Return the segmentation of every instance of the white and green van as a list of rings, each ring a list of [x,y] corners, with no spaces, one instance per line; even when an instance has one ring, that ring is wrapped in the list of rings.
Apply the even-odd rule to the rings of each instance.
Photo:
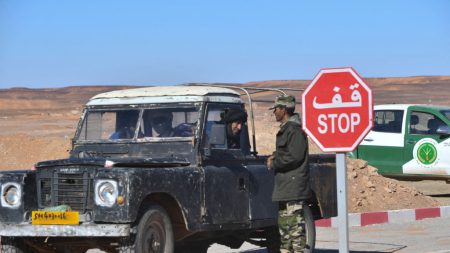
[[[374,124],[373,128],[360,144],[356,150],[348,154],[351,157],[366,160],[371,165],[377,168],[379,173],[385,176],[406,180],[442,179],[450,183],[450,107],[423,105],[391,104],[393,105],[378,105],[374,107]]]

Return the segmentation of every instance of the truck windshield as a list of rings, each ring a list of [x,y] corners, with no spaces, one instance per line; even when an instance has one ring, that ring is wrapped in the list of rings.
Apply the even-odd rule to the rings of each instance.
[[[199,116],[199,108],[194,108],[165,108],[143,109],[111,110],[87,110],[85,114],[77,140],[82,141],[97,141],[137,139],[150,139],[154,140],[171,137],[189,137],[193,136]]]
[[[401,133],[402,127],[403,111],[401,110],[377,110],[376,112],[375,110],[374,124],[373,131],[380,132],[397,133]]]
[[[446,118],[450,120],[450,110],[441,110],[441,112]]]

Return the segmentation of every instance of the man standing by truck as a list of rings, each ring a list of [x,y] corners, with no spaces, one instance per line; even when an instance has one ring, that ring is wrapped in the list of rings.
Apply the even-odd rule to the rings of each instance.
[[[301,127],[299,115],[295,112],[295,98],[292,96],[280,96],[276,98],[274,106],[270,108],[273,112],[277,121],[281,123],[280,128],[276,136],[276,151],[268,158],[267,163],[268,169],[274,170],[275,176],[272,200],[279,202],[279,218],[278,222],[281,238],[281,252],[303,252],[306,242],[303,213],[303,207],[304,201],[310,199],[312,194],[309,181],[308,146],[307,138]]]

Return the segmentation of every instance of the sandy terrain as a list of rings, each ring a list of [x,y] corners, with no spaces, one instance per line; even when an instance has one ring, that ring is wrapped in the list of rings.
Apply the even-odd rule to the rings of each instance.
[[[76,128],[78,120],[84,104],[89,98],[98,93],[128,87],[94,86],[87,87],[71,87],[56,89],[31,89],[17,88],[0,90],[0,170],[19,169],[30,169],[37,161],[67,157],[71,139]],[[349,212],[375,211],[393,209],[426,207],[450,204],[441,198],[449,195],[445,185],[430,183],[407,183],[385,178],[376,173],[376,169],[369,166],[363,161],[355,160],[348,160]],[[411,77],[409,78],[369,78],[365,79],[374,92],[374,100],[376,104],[387,103],[429,103],[445,105],[448,100],[445,94],[450,94],[450,77]],[[255,112],[256,130],[258,153],[263,154],[270,154],[274,148],[274,137],[278,127],[271,112],[267,110],[270,104],[266,103],[259,103],[254,106]],[[304,88],[310,81],[302,80],[298,81],[269,81],[248,83],[247,86],[273,86],[299,88]],[[258,100],[273,100],[274,94],[261,93],[257,95]],[[320,152],[312,143],[310,151],[314,153]],[[295,92],[299,102],[301,92]],[[423,192],[434,197],[425,196]]]

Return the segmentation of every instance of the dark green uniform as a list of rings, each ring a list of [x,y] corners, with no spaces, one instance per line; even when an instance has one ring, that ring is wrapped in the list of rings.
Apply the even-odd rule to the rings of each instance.
[[[311,198],[311,194],[309,178],[308,151],[308,143],[307,138],[301,127],[298,114],[294,114],[287,122],[282,125],[276,136],[276,150],[273,154],[274,158],[272,166],[275,172],[275,183],[272,198],[275,201],[286,201],[306,200]]]
[[[276,150],[273,154],[274,158],[272,166],[275,172],[275,181],[272,199],[280,202],[279,221],[279,226],[282,244],[282,248],[294,252],[301,252],[305,244],[305,242],[302,201],[311,198],[312,193],[310,187],[309,176],[308,153],[308,143],[307,138],[301,127],[298,114],[294,114],[289,120],[282,125],[276,136]]]

